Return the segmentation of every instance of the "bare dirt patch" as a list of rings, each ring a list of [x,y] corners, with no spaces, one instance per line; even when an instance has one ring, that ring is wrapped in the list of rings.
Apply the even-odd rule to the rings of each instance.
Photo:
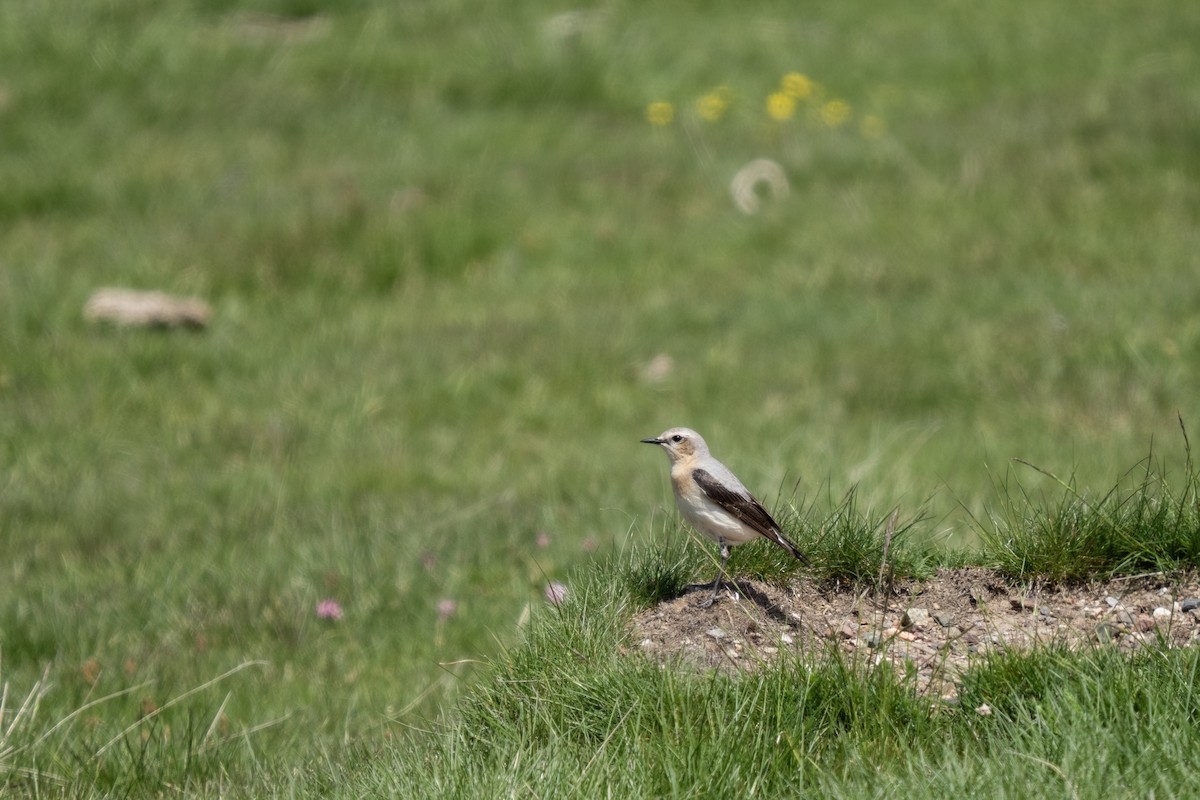
[[[636,615],[630,623],[630,648],[659,661],[679,661],[704,669],[751,671],[776,659],[784,652],[828,653],[832,647],[875,663],[889,662],[902,672],[915,673],[921,691],[947,698],[956,697],[958,676],[979,656],[999,650],[1027,649],[1041,643],[1075,648],[1100,644],[1128,650],[1189,647],[1200,643],[1200,576],[1147,575],[1073,587],[1014,586],[988,568],[941,569],[933,579],[897,581],[888,597],[850,586],[801,584],[785,590],[745,579],[727,587],[709,609],[695,607],[709,588],[693,585],[682,595]]]

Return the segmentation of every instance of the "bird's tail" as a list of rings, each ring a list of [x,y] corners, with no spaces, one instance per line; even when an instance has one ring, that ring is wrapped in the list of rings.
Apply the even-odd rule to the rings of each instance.
[[[810,560],[798,549],[796,545],[789,540],[778,530],[772,530],[769,538],[802,563],[807,566],[811,565]]]

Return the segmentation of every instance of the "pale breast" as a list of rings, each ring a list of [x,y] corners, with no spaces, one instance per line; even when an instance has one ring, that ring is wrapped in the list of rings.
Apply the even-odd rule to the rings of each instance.
[[[704,494],[695,489],[693,483],[693,492],[682,492],[676,487],[675,496],[682,516],[699,532],[716,541],[721,539],[730,544],[738,544],[750,541],[758,537],[758,533],[718,506]]]

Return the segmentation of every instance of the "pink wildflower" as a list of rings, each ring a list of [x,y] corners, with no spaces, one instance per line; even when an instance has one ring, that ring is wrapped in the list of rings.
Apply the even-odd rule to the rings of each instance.
[[[319,602],[316,607],[316,613],[317,617],[322,619],[339,620],[343,618],[344,612],[343,608],[339,602],[331,598],[327,598]]]
[[[544,594],[547,601],[557,606],[562,604],[567,598],[568,594],[568,590],[566,586],[559,582],[555,581],[548,584],[544,590]]]

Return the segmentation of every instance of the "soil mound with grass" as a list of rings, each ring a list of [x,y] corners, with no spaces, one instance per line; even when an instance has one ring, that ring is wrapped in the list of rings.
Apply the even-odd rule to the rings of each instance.
[[[914,676],[920,691],[949,699],[957,697],[957,679],[974,660],[998,650],[1027,649],[1039,644],[1070,647],[1107,646],[1128,649],[1189,647],[1200,643],[1200,575],[1143,575],[1074,586],[1013,585],[993,570],[981,568],[942,569],[930,580],[897,580],[887,593],[852,586],[800,584],[791,588],[779,588],[746,579],[727,585],[714,605],[704,610],[695,605],[708,594],[708,586],[690,585],[685,593],[638,614],[630,623],[629,647],[662,662],[674,661],[705,669],[751,671],[789,652],[823,654],[835,648],[873,664],[891,663],[901,674]]]

